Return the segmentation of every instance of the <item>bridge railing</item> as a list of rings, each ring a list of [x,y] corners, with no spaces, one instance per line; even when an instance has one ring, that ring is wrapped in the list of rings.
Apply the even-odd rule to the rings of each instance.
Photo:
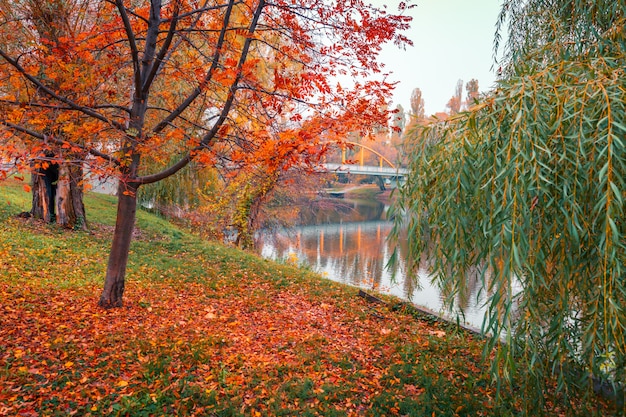
[[[321,165],[322,168],[330,172],[336,171],[343,172],[349,172],[354,174],[375,175],[398,176],[403,176],[408,174],[408,169],[404,168],[396,168],[375,166],[357,165],[345,164],[327,163]]]

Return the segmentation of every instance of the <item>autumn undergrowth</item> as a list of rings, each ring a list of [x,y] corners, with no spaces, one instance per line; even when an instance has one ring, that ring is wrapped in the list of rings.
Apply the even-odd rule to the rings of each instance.
[[[89,231],[69,231],[14,215],[29,209],[29,197],[16,182],[5,181],[0,188],[0,415],[45,416],[87,415],[93,416],[126,415],[133,416],[186,415],[223,416],[508,416],[521,414],[519,392],[502,392],[499,401],[482,357],[483,339],[440,321],[424,320],[405,308],[391,309],[370,304],[358,296],[356,289],[328,281],[308,271],[264,260],[254,255],[200,239],[154,215],[140,211],[128,269],[124,308],[105,310],[97,307],[114,222],[115,197],[93,194],[86,195]],[[545,414],[606,414],[612,411],[599,405],[581,404],[571,400],[549,402]],[[400,306],[390,297],[385,301]]]

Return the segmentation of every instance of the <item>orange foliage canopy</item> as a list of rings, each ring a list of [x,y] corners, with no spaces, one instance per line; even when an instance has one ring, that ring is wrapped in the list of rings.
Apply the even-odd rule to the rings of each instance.
[[[401,10],[411,6],[401,2],[400,14],[389,14],[362,1],[288,0],[184,0],[135,2],[120,0],[25,0],[19,3],[0,0],[0,157],[28,167],[30,159],[50,147],[57,159],[87,160],[93,173],[118,177],[118,215],[101,306],[120,306],[123,284],[136,207],[136,190],[142,185],[156,182],[173,175],[195,158],[207,165],[220,164],[218,157],[226,154],[229,163],[251,158],[272,161],[282,170],[325,151],[322,144],[355,130],[362,131],[385,122],[386,111],[380,111],[393,85],[370,77],[382,71],[377,59],[381,44],[392,41],[401,46],[410,42],[400,32],[407,28],[411,18],[402,15]],[[146,172],[141,160],[148,156],[151,160],[171,164],[158,172]],[[353,88],[342,89],[337,81],[340,76],[356,80]]]
[[[0,75],[3,81],[0,96],[3,129],[1,151],[6,159],[26,165],[28,158],[50,146],[90,154],[89,162],[95,172],[117,176],[134,185],[155,182],[174,173],[194,157],[212,164],[215,152],[236,148],[244,154],[269,147],[256,145],[271,136],[276,142],[277,130],[290,132],[288,140],[279,140],[272,149],[295,146],[296,152],[277,151],[292,155],[349,131],[363,130],[385,119],[386,114],[379,111],[392,86],[386,82],[365,80],[382,69],[376,58],[381,44],[392,40],[400,45],[410,42],[398,32],[407,27],[410,18],[375,9],[362,2],[290,1],[197,1],[143,2],[68,0],[39,2],[30,0],[18,3],[3,1],[1,23]],[[178,163],[162,172],[143,173],[140,162],[142,154],[159,161],[172,161],[172,155],[181,155]],[[360,80],[350,90],[339,88],[338,76]]]

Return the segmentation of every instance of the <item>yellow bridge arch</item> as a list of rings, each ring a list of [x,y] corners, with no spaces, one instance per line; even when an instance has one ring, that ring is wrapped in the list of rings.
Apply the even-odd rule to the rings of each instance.
[[[390,160],[380,153],[372,148],[357,142],[349,141],[345,141],[340,144],[342,151],[341,159],[341,163],[344,164],[346,160],[345,156],[346,150],[346,144],[359,147],[360,148],[359,161],[359,166],[364,166],[364,157],[363,153],[364,149],[369,151],[379,157],[379,167],[383,168],[383,162],[386,162],[391,168],[396,169],[396,167]]]

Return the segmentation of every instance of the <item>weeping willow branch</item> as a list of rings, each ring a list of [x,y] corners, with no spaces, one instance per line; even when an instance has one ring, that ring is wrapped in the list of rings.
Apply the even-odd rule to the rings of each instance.
[[[492,335],[491,347],[498,347],[495,375],[501,380],[511,382],[523,373],[529,390],[547,377],[554,377],[564,394],[582,382],[591,385],[592,377],[624,387],[626,355],[625,331],[626,327],[626,229],[624,201],[626,194],[626,59],[623,54],[608,58],[562,61],[500,81],[495,91],[481,105],[443,124],[416,131],[411,144],[411,175],[399,195],[396,214],[395,237],[407,226],[412,259],[420,259],[423,250],[436,259],[433,270],[441,287],[454,289],[470,268],[485,264],[482,275],[489,306],[482,330]],[[517,365],[521,362],[534,364],[521,371]],[[508,342],[500,345],[502,335]]]

